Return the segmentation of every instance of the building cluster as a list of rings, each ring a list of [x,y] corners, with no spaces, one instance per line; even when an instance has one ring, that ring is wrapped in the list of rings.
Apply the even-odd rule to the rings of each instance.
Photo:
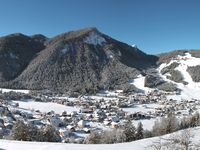
[[[197,100],[190,100],[178,101],[166,98],[166,95],[158,91],[152,91],[151,93],[145,94],[138,93],[127,95],[122,92],[115,94],[101,94],[94,97],[90,96],[81,96],[72,100],[67,98],[61,99],[55,97],[43,96],[35,98],[36,101],[41,101],[58,103],[67,106],[80,108],[76,111],[68,112],[68,110],[64,111],[60,114],[57,114],[53,111],[43,113],[38,110],[25,110],[21,109],[17,103],[12,103],[12,101],[0,100],[0,136],[9,135],[15,122],[18,120],[22,120],[27,123],[30,123],[38,127],[41,127],[47,125],[51,125],[55,127],[59,132],[64,142],[68,142],[70,138],[78,139],[82,139],[88,134],[92,131],[101,130],[108,128],[119,128],[122,124],[128,120],[139,120],[148,119],[165,116],[170,112],[173,112],[177,115],[189,115],[195,111],[200,106],[200,102]],[[140,106],[149,111],[125,111],[125,108],[133,108],[138,106]],[[149,104],[157,104],[154,108],[149,109]]]

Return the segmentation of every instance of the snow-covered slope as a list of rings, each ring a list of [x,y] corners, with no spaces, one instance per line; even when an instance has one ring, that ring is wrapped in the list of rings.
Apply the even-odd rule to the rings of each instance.
[[[128,143],[110,144],[104,144],[98,145],[100,144],[92,145],[94,144],[89,145],[83,144],[73,144],[55,143],[35,142],[28,142],[16,141],[4,140],[0,140],[0,149],[11,150],[67,150],[65,149],[72,150],[123,150],[154,150],[153,145],[158,145],[159,140],[162,140],[162,143],[166,143],[164,142],[169,141],[165,139],[171,139],[172,137],[176,137],[176,135],[181,135],[181,132],[186,132],[184,131],[178,131],[178,132],[160,137],[157,137],[140,140]],[[198,147],[200,139],[200,127],[199,127],[191,129],[186,131],[190,134],[189,142],[190,141],[191,141],[190,145],[192,146],[196,146],[195,150],[196,149],[200,148]]]
[[[200,65],[200,58],[193,57],[190,53],[185,53],[185,55],[183,56],[179,55],[175,58],[171,59],[172,60],[167,63],[162,63],[157,69],[158,73],[157,75],[161,77],[164,81],[169,82],[170,82],[176,85],[179,90],[180,88],[180,95],[171,95],[167,97],[170,99],[172,98],[177,100],[194,99],[200,99],[200,82],[195,82],[193,81],[191,76],[188,71],[187,72],[188,67],[192,67]],[[171,75],[168,73],[162,74],[161,71],[164,68],[169,67],[169,66],[174,63],[178,63],[178,66],[173,70],[176,70],[180,72],[183,78],[184,83],[178,83],[166,77]],[[135,85],[137,88],[146,93],[147,93],[153,89],[144,86],[145,82],[145,76],[139,75],[138,77],[131,82],[130,83]],[[188,84],[183,84],[186,83]]]
[[[170,96],[170,98],[179,99],[179,100],[184,99],[192,99],[192,98],[196,99],[200,99],[200,85],[199,81],[198,83],[193,81],[190,74],[188,73],[187,69],[188,67],[200,65],[200,58],[192,57],[190,53],[185,53],[185,56],[182,56],[178,55],[176,59],[172,59],[169,63],[164,63],[159,66],[158,70],[160,74],[160,75],[165,81],[169,81],[172,82],[177,85],[177,87],[181,90],[181,94],[177,96]],[[174,62],[180,64],[174,69],[180,71],[183,77],[184,81],[188,83],[189,84],[185,85],[182,83],[177,83],[170,80],[166,78],[167,74],[162,75],[161,73],[160,73],[162,69],[168,66]]]
[[[132,84],[136,86],[140,91],[141,89],[141,92],[146,93],[147,93],[153,89],[146,87],[145,86],[145,76],[144,76],[140,74],[141,75],[136,76],[138,77],[130,81],[130,84]]]

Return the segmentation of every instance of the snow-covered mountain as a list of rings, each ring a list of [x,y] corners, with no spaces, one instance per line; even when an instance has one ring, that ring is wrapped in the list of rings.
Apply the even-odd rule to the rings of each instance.
[[[140,75],[135,79],[133,80],[131,84],[133,84],[138,88],[146,92],[150,91],[154,89],[164,90],[168,92],[172,92],[175,91],[174,88],[176,88],[176,92],[177,93],[167,97],[172,98],[177,100],[194,99],[199,99],[200,97],[200,58],[196,55],[194,55],[194,52],[197,54],[197,51],[179,51],[176,55],[173,55],[167,59],[163,59],[164,56],[159,56],[165,61],[160,61],[157,68],[155,68],[155,72],[151,73],[148,73],[146,76]],[[169,56],[171,54],[167,53],[169,54],[164,54]],[[174,90],[169,90],[172,89]]]
[[[131,46],[116,40],[102,33],[95,28],[86,28],[77,31],[73,31],[61,34],[53,38],[49,39],[42,35],[27,36],[22,34],[14,34],[3,37],[0,38],[0,83],[1,87],[18,89],[41,90],[47,89],[59,93],[94,93],[100,90],[123,90],[129,92],[145,91],[152,89],[156,89],[169,92],[180,93],[176,99],[197,98],[199,97],[200,83],[200,50],[193,51],[189,50],[175,51],[157,56],[145,54],[145,53],[138,49],[136,45]]]
[[[46,89],[58,92],[62,92],[65,93],[70,91],[74,92],[85,93],[94,92],[103,89],[121,89],[125,90],[127,87],[131,90],[135,89],[128,84],[129,78],[134,78],[143,70],[156,64],[157,56],[148,55],[136,48],[124,43],[118,41],[100,32],[95,28],[86,28],[81,30],[64,33],[48,40],[45,44],[45,48],[35,55],[36,57],[30,61],[28,65],[17,74],[14,79],[7,82],[1,83],[1,86],[9,88],[18,88],[38,90]]]

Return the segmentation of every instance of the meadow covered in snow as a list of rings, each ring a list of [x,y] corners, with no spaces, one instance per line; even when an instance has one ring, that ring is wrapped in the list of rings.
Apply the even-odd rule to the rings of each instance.
[[[33,150],[37,149],[38,150],[67,150],[65,149],[74,150],[109,150],[123,150],[121,149],[130,150],[156,150],[160,149],[164,150],[169,149],[176,149],[174,148],[181,149],[185,149],[184,145],[178,142],[174,143],[174,142],[177,138],[181,139],[180,136],[186,136],[185,132],[189,133],[187,134],[188,136],[184,138],[182,138],[182,141],[188,142],[188,148],[196,150],[200,148],[200,127],[195,127],[197,128],[193,128],[186,130],[179,131],[174,133],[158,137],[156,137],[145,139],[140,140],[126,143],[110,144],[72,144],[60,143],[40,142],[30,142],[18,141],[4,140],[0,140],[0,149],[5,150],[29,150],[27,149]]]

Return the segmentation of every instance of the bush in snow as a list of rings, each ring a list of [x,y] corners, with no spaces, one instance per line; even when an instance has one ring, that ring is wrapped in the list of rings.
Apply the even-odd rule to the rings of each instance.
[[[26,123],[25,125],[24,122],[20,121],[17,121],[13,127],[12,130],[12,135],[11,135],[14,140],[21,140],[26,141],[27,140],[28,130]]]
[[[39,140],[46,142],[60,142],[61,140],[61,138],[58,131],[52,126],[51,125],[47,125],[43,127],[40,129],[40,131],[41,139]]]
[[[51,142],[60,142],[61,140],[61,139],[57,131],[51,126],[45,126],[40,129],[39,129],[35,126],[31,124],[26,124],[22,121],[17,121],[14,126],[13,126],[11,135],[12,139],[16,140],[29,141],[34,141]]]
[[[102,136],[101,141],[101,143],[111,144],[116,143],[121,143],[126,141],[126,137],[123,131],[124,130],[117,129],[113,129],[115,130],[108,131],[104,131],[101,136]]]
[[[200,125],[200,116],[199,112],[196,112],[195,114],[190,117],[190,127],[195,127]]]
[[[153,136],[158,136],[166,134],[171,133],[178,130],[179,129],[179,125],[176,117],[173,113],[169,113],[166,117],[161,118],[159,121],[155,121],[152,132],[155,135]]]
[[[190,131],[190,129],[189,131],[188,129],[177,133],[175,133],[166,138],[161,138],[160,136],[159,140],[153,142],[153,144],[148,147],[152,147],[148,149],[159,150],[165,150],[163,149],[169,150],[167,149],[172,150],[188,150],[197,149],[200,147],[197,145],[192,143],[192,140],[191,140],[193,136]]]
[[[100,132],[94,132],[90,133],[91,134],[87,137],[86,137],[83,143],[86,144],[100,144],[101,142],[101,137],[102,137]]]
[[[16,140],[29,141],[37,141],[38,135],[39,135],[38,132],[39,134],[37,127],[33,126],[29,124],[26,124],[22,121],[17,121],[14,125],[12,129],[12,131],[11,135],[12,139]]]
[[[126,137],[124,133],[123,134],[123,130],[118,129],[114,129],[112,130],[108,130],[101,132],[96,132],[98,131],[92,132],[86,139],[85,137],[84,144],[106,144],[121,143],[126,141]]]
[[[200,116],[199,112],[196,112],[196,113],[189,117],[183,117],[180,121],[179,125],[179,129],[186,129],[192,127],[196,127],[200,125]]]

